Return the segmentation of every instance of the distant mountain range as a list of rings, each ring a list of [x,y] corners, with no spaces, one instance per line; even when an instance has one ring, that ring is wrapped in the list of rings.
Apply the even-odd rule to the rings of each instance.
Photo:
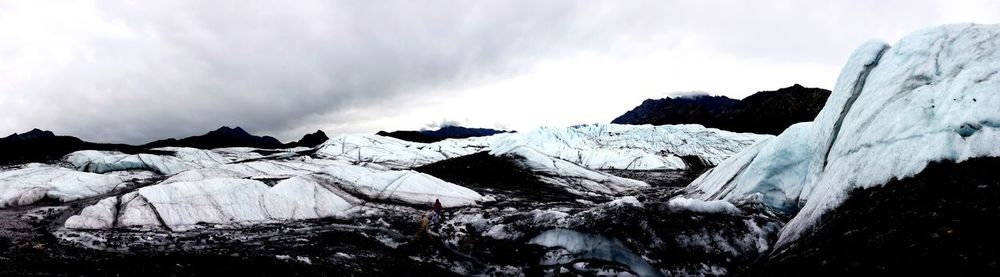
[[[166,139],[156,141],[139,146],[123,144],[113,144],[88,142],[72,136],[59,136],[50,131],[36,129],[20,134],[16,133],[0,139],[0,165],[47,161],[58,159],[69,153],[80,150],[110,150],[128,153],[149,152],[148,149],[163,147],[189,147],[205,149],[228,147],[249,147],[269,149],[299,147],[314,147],[329,139],[324,132],[318,130],[314,133],[305,135],[298,141],[285,144],[270,136],[257,136],[249,133],[240,127],[232,128],[225,126],[200,136],[194,136],[181,139]]]
[[[109,144],[88,142],[72,136],[59,136],[50,131],[35,129],[21,134],[16,133],[0,139],[0,165],[25,163],[32,162],[39,162],[58,159],[64,155],[75,151],[88,149],[93,150],[116,150],[124,152],[133,152],[139,150],[140,147],[122,144]]]
[[[232,128],[224,126],[218,129],[199,136],[193,136],[181,139],[173,139],[173,138],[155,141],[143,146],[150,148],[173,146],[176,147],[191,147],[204,149],[208,149],[224,147],[244,147],[267,148],[279,148],[285,145],[278,140],[269,136],[257,136],[250,134],[240,127]]]
[[[391,137],[403,140],[414,142],[430,143],[440,141],[451,138],[463,138],[489,136],[502,133],[513,132],[509,131],[484,128],[470,128],[458,126],[446,126],[436,130],[406,131],[395,131],[391,132],[381,131],[377,132],[376,135]]]
[[[259,136],[253,135],[240,127],[231,128],[226,125],[218,129],[199,136],[193,136],[181,139],[167,139],[155,141],[142,146],[146,148],[169,147],[190,147],[203,149],[207,149],[229,147],[248,147],[268,149],[297,147],[301,146],[306,147],[312,147],[325,142],[328,138],[324,132],[318,130],[314,133],[305,135],[298,141],[285,144],[275,138],[268,136]]]
[[[813,120],[828,98],[830,91],[819,88],[807,88],[795,83],[795,85],[773,91],[760,91],[741,100],[732,99],[724,96],[691,96],[646,100],[642,104],[613,120],[612,123],[637,125],[642,124],[662,125],[667,124],[697,124],[730,131],[766,134],[779,134],[786,128],[795,123]]]

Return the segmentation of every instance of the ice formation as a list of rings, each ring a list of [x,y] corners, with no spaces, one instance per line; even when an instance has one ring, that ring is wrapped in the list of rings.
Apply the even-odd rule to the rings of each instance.
[[[115,175],[105,175],[82,172],[60,167],[37,164],[29,164],[17,169],[0,172],[0,208],[32,204],[44,198],[49,198],[61,201],[69,201],[98,195],[109,192],[123,182],[123,178]]]
[[[592,170],[573,163],[546,155],[530,146],[514,142],[508,142],[509,144],[496,146],[489,154],[496,156],[510,158],[522,167],[531,171],[544,182],[561,186],[571,193],[582,195],[611,195],[649,185],[640,181],[619,177],[609,174]]]
[[[687,156],[697,157],[712,166],[754,143],[771,136],[746,133],[736,133],[694,125],[665,125],[661,126],[641,125],[591,124],[563,128],[553,127],[542,127],[525,133],[508,133],[491,136],[462,139],[450,139],[433,143],[415,143],[387,137],[371,136],[344,135],[333,138],[321,146],[318,153],[329,158],[377,168],[410,168],[446,159],[499,148],[508,148],[512,145],[525,145],[545,155],[575,163],[591,169],[619,169],[640,170],[663,169],[686,169],[689,165],[681,158]]]
[[[517,143],[530,146],[540,152],[553,157],[572,162],[594,169],[623,169],[638,170],[661,169],[685,169],[689,166],[681,158],[685,156],[699,157],[711,167],[758,141],[772,136],[747,133],[736,133],[695,125],[665,125],[659,126],[643,125],[591,124],[565,128],[543,127],[528,132],[513,134],[496,143],[503,145]]]
[[[867,42],[855,51],[842,71],[829,100],[813,122],[795,125],[777,137],[763,141],[729,159],[695,181],[688,189],[688,196],[705,200],[732,200],[755,195],[761,196],[768,207],[797,214],[780,233],[779,245],[794,240],[826,211],[839,205],[852,189],[877,186],[889,180],[918,174],[929,162],[947,160],[960,162],[973,157],[1000,155],[1000,73],[1000,25],[949,25],[918,31],[902,39],[893,47],[878,41]]]
[[[152,171],[164,175],[173,175],[187,170],[226,163],[231,160],[211,151],[191,148],[164,148],[160,151],[169,151],[174,152],[174,156],[168,156],[149,154],[125,154],[120,152],[88,150],[79,151],[68,154],[63,159],[72,164],[79,170],[88,172],[99,173],[136,169]]]
[[[428,175],[412,171],[384,171],[338,163],[321,166],[288,162],[252,162],[244,164],[228,164],[213,168],[197,169],[178,174],[159,183],[120,196],[110,197],[84,209],[81,214],[69,218],[64,225],[68,228],[81,229],[104,229],[120,227],[165,228],[172,230],[185,230],[202,223],[209,224],[238,225],[301,219],[347,216],[350,210],[371,201],[415,205],[430,207],[438,198],[445,207],[468,206],[482,200],[482,196],[472,190],[446,182]],[[261,176],[285,178],[271,187],[259,180],[246,179]],[[291,174],[284,177],[280,174]]]

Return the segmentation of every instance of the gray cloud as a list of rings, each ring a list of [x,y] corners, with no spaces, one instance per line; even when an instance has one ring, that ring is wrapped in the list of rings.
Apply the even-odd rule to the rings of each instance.
[[[441,121],[432,122],[425,124],[423,128],[420,129],[423,130],[434,130],[445,127],[459,126],[459,127],[464,125],[461,121],[457,120],[446,119],[442,119]]]
[[[935,2],[883,1],[876,3],[845,1],[796,2],[774,1],[609,2],[585,1],[281,1],[248,3],[244,1],[152,1],[141,3],[114,1],[74,4],[25,2],[0,4],[0,104],[0,131],[13,132],[39,127],[92,140],[139,143],[161,138],[193,135],[224,125],[235,125],[288,140],[318,126],[342,125],[396,113],[392,104],[399,99],[426,97],[430,91],[519,74],[539,61],[586,53],[621,56],[671,48],[695,38],[723,53],[743,58],[803,61],[838,65],[848,51],[873,33],[890,33],[932,24],[925,19],[940,15]]]

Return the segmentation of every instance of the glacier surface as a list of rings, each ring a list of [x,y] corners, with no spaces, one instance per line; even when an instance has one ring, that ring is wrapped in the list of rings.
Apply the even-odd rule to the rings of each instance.
[[[353,210],[371,201],[429,207],[439,198],[444,207],[476,205],[483,197],[475,191],[443,181],[428,175],[412,171],[384,171],[336,162],[321,165],[291,162],[256,161],[239,164],[227,164],[216,167],[190,170],[173,176],[159,183],[119,196],[108,197],[66,220],[65,227],[73,229],[147,228],[164,228],[175,231],[191,229],[201,224],[243,225],[256,223],[330,217],[348,217]],[[253,178],[282,179],[272,186]]]
[[[513,145],[525,145],[545,155],[578,164],[591,169],[622,169],[631,170],[686,169],[689,165],[681,158],[687,156],[698,157],[711,167],[752,144],[772,136],[747,133],[736,133],[694,125],[665,125],[661,126],[641,125],[591,124],[568,127],[541,127],[528,132],[499,134],[493,136],[462,139],[450,139],[433,143],[419,143],[372,135],[343,135],[335,137],[320,146],[318,153],[327,158],[345,161],[354,164],[378,168],[410,168],[446,159],[499,148],[509,149]]]
[[[55,199],[61,201],[68,201],[100,195],[108,192],[114,189],[124,181],[123,177],[115,175],[106,175],[82,172],[60,167],[40,164],[29,164],[17,169],[0,172],[0,208],[32,204],[44,198]]]
[[[843,69],[829,100],[813,122],[794,125],[777,137],[762,141],[727,160],[694,181],[687,189],[687,197],[709,200],[736,200],[748,197],[760,197],[768,207],[796,215],[781,231],[778,244],[787,243],[797,238],[825,212],[839,205],[852,189],[878,186],[892,179],[916,175],[930,162],[948,160],[960,162],[973,157],[1000,156],[1000,31],[1000,25],[961,24],[925,29],[906,36],[893,47],[878,41],[867,42],[855,51]]]
[[[149,154],[125,154],[120,152],[108,151],[84,150],[68,154],[62,159],[74,165],[79,170],[88,172],[99,173],[134,169],[147,170],[164,175],[173,175],[187,170],[206,167],[230,162],[232,161],[212,151],[190,148],[159,148],[154,150],[174,152],[172,156]]]

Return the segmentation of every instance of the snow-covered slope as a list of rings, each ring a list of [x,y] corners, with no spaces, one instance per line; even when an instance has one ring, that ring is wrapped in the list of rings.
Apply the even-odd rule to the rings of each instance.
[[[839,205],[851,189],[877,186],[890,180],[919,173],[930,161],[951,160],[960,162],[973,157],[1000,156],[1000,39],[1000,25],[965,25],[950,25],[919,31],[904,38],[893,47],[877,41],[868,42],[855,51],[842,71],[831,97],[814,122],[795,125],[777,137],[763,141],[724,162],[692,183],[688,190],[689,196],[707,200],[718,199],[732,200],[749,196],[761,197],[767,206],[788,212],[798,212],[782,231],[778,244],[789,243],[826,211]]]

